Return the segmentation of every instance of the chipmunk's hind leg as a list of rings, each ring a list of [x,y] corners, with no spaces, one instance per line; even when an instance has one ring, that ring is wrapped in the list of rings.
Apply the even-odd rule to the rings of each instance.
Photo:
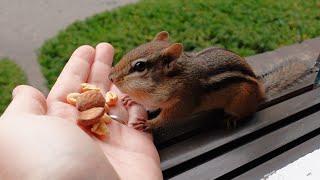
[[[225,114],[223,121],[223,125],[225,126],[227,130],[235,129],[237,126],[237,121],[240,119],[236,117],[229,114]]]
[[[235,92],[233,96],[227,104],[224,110],[229,116],[229,117],[225,119],[226,124],[228,128],[232,127],[236,127],[238,121],[243,118],[247,117],[251,115],[256,111],[259,104],[262,101],[263,97],[263,93],[260,89],[259,84],[244,82],[238,84]]]
[[[143,130],[147,132],[151,132],[153,129],[167,125],[168,125],[169,120],[170,120],[174,119],[179,111],[179,108],[173,107],[172,108],[164,109],[162,109],[159,115],[153,119],[149,120],[146,121]]]
[[[185,100],[186,101],[179,101],[164,109],[162,109],[160,113],[156,118],[149,120],[146,121],[144,131],[149,131],[156,128],[165,126],[169,126],[173,124],[170,123],[179,123],[174,121],[183,119],[184,118],[188,116],[195,108],[196,104],[194,103],[190,103]]]

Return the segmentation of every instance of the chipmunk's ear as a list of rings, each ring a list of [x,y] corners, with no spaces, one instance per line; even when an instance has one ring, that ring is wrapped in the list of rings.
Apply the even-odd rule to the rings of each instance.
[[[180,43],[174,43],[167,48],[163,50],[162,55],[164,58],[164,68],[167,73],[167,74],[171,74],[177,70],[177,66],[176,61],[181,55],[183,51],[183,45]]]
[[[174,43],[168,47],[167,48],[163,50],[162,55],[169,58],[173,60],[179,58],[183,51],[183,45],[180,43]]]
[[[169,33],[165,31],[162,31],[158,33],[153,40],[154,41],[168,41],[169,39]]]

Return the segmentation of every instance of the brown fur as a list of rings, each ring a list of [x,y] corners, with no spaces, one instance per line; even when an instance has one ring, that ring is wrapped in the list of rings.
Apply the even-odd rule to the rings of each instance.
[[[298,83],[300,78],[301,79],[312,72],[312,68],[302,62],[297,60],[292,60],[294,61],[287,62],[276,68],[271,72],[265,73],[267,74],[258,75],[259,80],[264,84],[266,93],[267,94],[267,98],[273,97],[277,95],[282,91],[288,87],[292,86]]]
[[[118,73],[122,72],[124,76],[128,69],[127,70],[128,64],[129,66],[131,62],[137,59],[150,56],[159,51],[169,46],[170,45],[168,42],[164,41],[154,41],[147,43],[140,46],[131,51],[129,51],[126,55],[121,58],[119,62],[114,68],[114,72],[118,72]]]
[[[110,76],[114,81],[115,85],[122,91],[126,93],[134,100],[151,109],[161,108],[162,110],[158,117],[152,120],[147,121],[147,125],[151,128],[162,126],[172,119],[180,119],[191,114],[212,109],[220,108],[224,109],[226,113],[237,119],[247,116],[255,112],[258,106],[265,99],[265,90],[262,83],[258,79],[249,65],[242,57],[230,51],[220,48],[215,47],[209,48],[197,53],[189,53],[181,52],[182,45],[178,43],[168,43],[168,33],[161,32],[150,42],[142,45],[134,49],[125,55],[112,71]],[[131,63],[141,58],[149,65],[143,72],[134,72]]]

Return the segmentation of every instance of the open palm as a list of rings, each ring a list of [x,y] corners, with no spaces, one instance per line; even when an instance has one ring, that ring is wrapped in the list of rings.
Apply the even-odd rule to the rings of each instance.
[[[0,156],[4,161],[0,162],[0,172],[1,177],[12,177],[10,176],[2,176],[4,172],[9,174],[12,164],[9,158],[15,156],[18,165],[21,165],[21,172],[26,171],[22,168],[27,168],[28,172],[41,169],[40,164],[44,165],[51,164],[56,173],[61,171],[60,166],[64,167],[69,166],[65,170],[68,176],[62,174],[56,177],[70,179],[72,176],[72,171],[74,171],[75,177],[103,179],[117,176],[123,179],[161,179],[160,160],[156,149],[153,143],[151,134],[139,131],[114,121],[109,124],[110,136],[103,141],[97,139],[93,136],[91,136],[78,127],[75,122],[78,116],[78,112],[76,108],[66,103],[65,100],[67,94],[80,91],[80,84],[85,82],[93,84],[101,88],[103,92],[110,90],[116,93],[121,97],[121,92],[113,85],[109,81],[107,77],[111,68],[113,56],[113,49],[111,45],[106,43],[100,43],[95,49],[89,46],[81,46],[72,55],[46,99],[45,99],[41,93],[30,87],[20,87],[15,90],[14,95],[14,99],[2,117],[0,123],[0,147],[3,151]],[[111,111],[114,114],[125,120],[134,114],[129,113],[119,102]],[[30,165],[26,166],[23,162],[29,162],[28,157],[34,166]],[[15,167],[16,176],[18,177],[19,168]],[[23,156],[17,156],[21,151],[25,152]],[[21,138],[25,139],[21,144]],[[89,176],[90,172],[95,175]],[[24,128],[20,132],[19,128]],[[2,145],[6,143],[10,145]],[[12,130],[19,130],[15,132]],[[8,138],[11,139],[9,143]]]

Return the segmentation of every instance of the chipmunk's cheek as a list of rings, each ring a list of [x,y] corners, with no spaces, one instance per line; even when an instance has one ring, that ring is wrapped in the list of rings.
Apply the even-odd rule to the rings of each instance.
[[[117,82],[113,82],[114,85],[119,89],[121,89],[122,85],[121,87],[121,83]]]
[[[132,96],[133,93],[137,91],[135,87],[135,83],[131,83],[131,81],[121,81],[123,82],[119,83],[116,85],[120,91],[129,95],[130,96]]]
[[[124,84],[122,80],[121,82],[115,82],[114,84],[122,93],[126,93],[127,95],[127,89],[125,83]]]

